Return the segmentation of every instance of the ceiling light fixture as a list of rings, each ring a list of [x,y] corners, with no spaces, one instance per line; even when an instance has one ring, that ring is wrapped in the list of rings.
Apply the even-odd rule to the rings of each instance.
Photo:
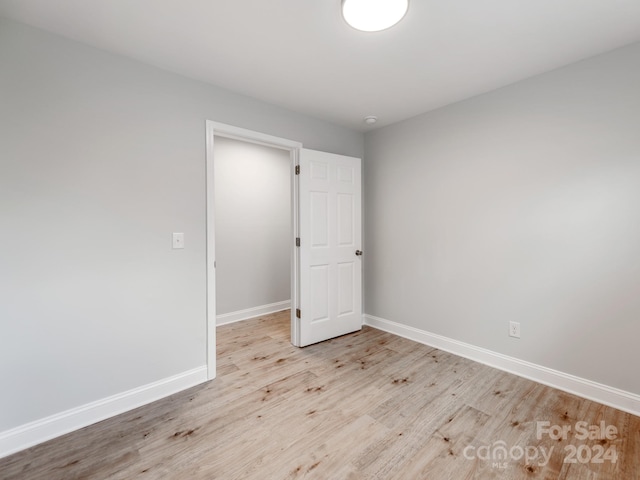
[[[364,122],[368,125],[374,125],[377,121],[378,120],[377,116],[371,115],[372,116],[368,116],[364,117]]]
[[[386,29],[398,23],[405,15],[408,9],[409,0],[342,0],[342,11],[344,19],[349,25],[358,30],[369,32],[373,32]]]

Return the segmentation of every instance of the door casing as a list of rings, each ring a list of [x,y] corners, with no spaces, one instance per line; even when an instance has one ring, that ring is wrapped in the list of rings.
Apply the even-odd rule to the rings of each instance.
[[[215,241],[214,148],[215,136],[228,138],[289,151],[291,162],[290,172],[291,180],[291,249],[291,340],[294,345],[298,346],[299,332],[299,325],[294,311],[299,304],[298,254],[295,245],[295,239],[298,235],[298,186],[295,168],[299,161],[299,155],[302,143],[222,123],[206,120],[206,126],[206,297],[207,357],[208,379],[213,379],[216,375],[216,294]]]

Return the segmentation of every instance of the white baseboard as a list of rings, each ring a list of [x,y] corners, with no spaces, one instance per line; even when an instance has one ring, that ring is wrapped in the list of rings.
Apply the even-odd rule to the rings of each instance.
[[[442,336],[374,316],[365,314],[362,319],[364,324],[423,344],[431,346],[522,377],[604,404],[640,417],[640,395],[635,394],[532,363]]]
[[[115,395],[32,422],[0,433],[0,458],[73,431],[152,402],[207,381],[207,367],[203,366],[192,370]]]
[[[218,326],[232,323],[244,320],[285,310],[291,308],[291,300],[287,300],[270,304],[233,312],[219,315],[216,316],[216,325]]]

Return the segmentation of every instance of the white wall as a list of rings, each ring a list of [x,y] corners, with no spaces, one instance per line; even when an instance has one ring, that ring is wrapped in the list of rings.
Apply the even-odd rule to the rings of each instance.
[[[290,300],[291,250],[291,161],[289,151],[249,143],[221,137],[214,137],[216,244],[216,305],[218,315],[244,310]]]
[[[363,148],[362,134],[225,91],[0,18],[0,379],[0,432],[206,365],[205,200],[205,119],[212,120],[302,142],[306,147],[361,157]],[[185,232],[185,250],[171,250],[171,232]]]
[[[367,261],[365,265],[365,309],[366,313],[631,392],[640,395],[639,356],[640,319],[640,44],[635,44],[406,121],[365,135],[365,232]],[[518,340],[507,337],[507,325],[510,320],[521,322],[522,338]]]

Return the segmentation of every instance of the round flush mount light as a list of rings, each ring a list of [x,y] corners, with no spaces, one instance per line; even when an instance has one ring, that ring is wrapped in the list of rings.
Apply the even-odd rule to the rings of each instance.
[[[377,116],[371,115],[372,116],[368,116],[364,117],[364,122],[368,125],[374,125],[377,121],[378,120]]]
[[[409,0],[342,0],[342,10],[343,16],[346,22],[355,29],[367,32],[372,32],[384,30],[398,23],[405,15],[408,9]]]

